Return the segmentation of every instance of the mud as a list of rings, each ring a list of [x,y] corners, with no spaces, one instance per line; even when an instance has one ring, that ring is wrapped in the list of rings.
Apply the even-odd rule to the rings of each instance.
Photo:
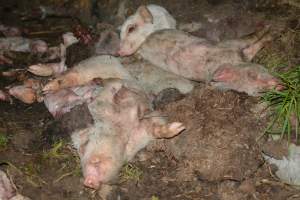
[[[119,181],[115,185],[99,191],[94,191],[84,187],[78,156],[71,145],[69,136],[60,121],[55,121],[42,103],[37,103],[29,106],[14,100],[12,105],[8,102],[0,102],[0,134],[1,138],[0,149],[0,168],[6,171],[15,184],[19,193],[34,200],[79,199],[102,199],[106,195],[107,199],[134,200],[188,200],[192,199],[215,200],[244,200],[249,199],[271,200],[300,199],[300,191],[279,181],[275,176],[272,167],[263,162],[261,154],[263,139],[256,143],[257,138],[262,134],[267,122],[266,116],[257,98],[251,98],[244,94],[229,91],[225,92],[215,91],[210,86],[199,84],[193,93],[183,97],[174,98],[175,102],[156,106],[173,121],[182,121],[188,129],[179,136],[172,139],[151,144],[147,149],[139,153],[136,159],[122,170]],[[161,0],[136,0],[127,2],[128,8],[126,15],[132,14],[139,5],[146,2],[157,3],[167,8],[174,17],[180,22],[188,22],[201,20],[205,14],[213,14],[224,20],[233,19],[245,11],[255,18],[254,22],[259,22],[263,19],[271,19],[278,23],[284,21],[288,28],[283,31],[275,41],[260,52],[255,61],[270,68],[279,65],[292,67],[300,64],[299,53],[300,48],[299,33],[299,9],[279,2],[273,3],[269,1],[242,1],[220,0],[199,1],[189,0],[185,1]],[[30,30],[29,38],[37,37],[46,41],[53,45],[59,44],[61,34],[70,30],[79,21],[69,18],[47,18],[43,20],[37,19],[21,21],[20,13],[29,12],[29,8],[38,5],[40,1],[32,1],[31,5],[14,1],[0,1],[1,9],[1,23],[20,26]],[[116,13],[118,1],[99,1],[97,12],[92,12],[101,21],[115,21],[108,15]],[[1,71],[13,68],[23,68],[38,61],[42,58],[25,55],[14,54],[16,61],[13,66],[0,66]],[[244,28],[234,25],[228,27],[240,27],[229,34],[227,27],[222,29],[221,39],[240,36],[252,31],[253,27],[249,24]],[[75,63],[79,61],[78,57],[86,58],[88,53],[79,51],[83,47],[77,46],[68,54],[74,56],[69,63]],[[1,89],[8,84],[17,82],[17,80],[0,77],[0,83]],[[66,120],[65,123],[74,123],[80,127],[86,125],[75,121]],[[54,4],[58,1],[47,1]],[[91,16],[85,16],[85,21]]]

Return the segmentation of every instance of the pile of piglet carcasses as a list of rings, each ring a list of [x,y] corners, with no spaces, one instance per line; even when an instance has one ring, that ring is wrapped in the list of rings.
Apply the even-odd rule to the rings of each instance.
[[[85,120],[85,126],[75,130],[71,134],[72,141],[80,156],[85,185],[91,188],[99,188],[102,184],[109,183],[115,179],[123,164],[131,160],[139,150],[143,148],[152,140],[156,138],[170,138],[175,136],[185,129],[184,125],[179,122],[170,122],[155,109],[156,105],[163,96],[173,94],[175,99],[192,91],[197,81],[205,82],[219,89],[230,89],[246,93],[252,96],[259,96],[263,91],[274,88],[280,89],[279,81],[275,78],[262,66],[250,62],[258,51],[263,48],[264,44],[272,40],[268,25],[245,39],[230,40],[216,43],[203,38],[193,36],[186,32],[176,29],[176,21],[164,8],[155,5],[139,6],[135,14],[129,17],[121,27],[120,39],[116,37],[116,33],[107,31],[99,40],[89,58],[81,61],[71,68],[67,70],[66,62],[67,48],[82,39],[72,33],[63,34],[63,43],[57,47],[48,47],[46,43],[40,40],[32,40],[13,35],[16,31],[0,39],[1,50],[10,51],[27,51],[38,54],[46,54],[47,59],[60,58],[61,62],[55,63],[42,63],[30,66],[26,70],[38,76],[34,79],[25,79],[23,85],[9,86],[4,90],[0,90],[0,99],[12,101],[11,95],[28,104],[43,101],[51,114],[56,118],[62,118],[65,113],[77,112],[77,116]],[[20,75],[22,70],[2,72],[2,76]],[[1,62],[12,62],[1,54]],[[142,59],[132,59],[132,54],[139,55]],[[104,38],[116,38],[108,40]]]

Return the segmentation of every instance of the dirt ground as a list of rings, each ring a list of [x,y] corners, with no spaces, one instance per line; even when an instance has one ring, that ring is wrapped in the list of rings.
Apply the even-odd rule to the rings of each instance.
[[[6,171],[17,187],[18,192],[34,200],[81,199],[101,199],[122,200],[201,200],[293,200],[300,199],[300,191],[279,181],[274,174],[274,168],[265,163],[261,155],[266,139],[257,140],[262,134],[268,122],[267,112],[264,111],[259,99],[231,91],[218,91],[205,84],[199,84],[193,92],[182,99],[159,108],[171,120],[183,122],[187,128],[182,134],[172,139],[156,141],[137,155],[134,161],[125,165],[115,185],[103,187],[102,191],[95,191],[84,187],[78,156],[70,142],[70,138],[60,128],[59,122],[55,121],[42,103],[26,105],[16,100],[11,104],[7,102],[0,102],[0,133],[8,140],[0,148],[0,168]],[[203,20],[203,16],[210,14],[221,19],[222,25],[219,30],[208,24],[207,29],[193,34],[200,36],[216,35],[212,39],[220,40],[240,37],[254,30],[256,25],[264,21],[272,21],[273,28],[280,24],[281,32],[276,34],[277,38],[258,54],[255,60],[269,68],[280,66],[292,67],[300,64],[300,8],[277,1],[193,0],[182,1],[168,0],[134,0],[128,2],[128,14],[132,13],[139,5],[147,3],[156,3],[168,9],[180,23]],[[60,35],[69,30],[78,22],[68,17],[58,18],[35,19],[22,21],[20,13],[28,12],[34,7],[38,7],[39,1],[32,1],[31,5],[18,1],[10,1],[0,0],[0,19],[3,24],[20,26],[31,31],[29,37],[38,37],[52,44],[58,44]],[[98,20],[112,20],[107,15],[116,11],[117,1],[98,1]],[[1,72],[11,68],[24,68],[38,59],[29,55],[18,55],[14,66],[0,66]],[[0,77],[0,88],[16,83],[16,80]],[[62,5],[60,1],[50,0],[45,2]],[[84,22],[87,18],[96,19],[86,14]]]

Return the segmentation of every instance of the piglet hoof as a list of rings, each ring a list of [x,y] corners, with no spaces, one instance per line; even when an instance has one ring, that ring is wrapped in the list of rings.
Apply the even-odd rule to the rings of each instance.
[[[44,86],[42,90],[44,93],[50,92],[51,91],[55,91],[60,89],[60,85],[58,81],[56,80],[52,80],[54,81],[51,81]]]
[[[173,122],[168,124],[155,127],[154,132],[154,136],[157,138],[169,138],[173,137],[177,135],[185,129],[185,127],[182,123],[178,122]]]
[[[38,65],[33,65],[29,66],[28,71],[34,74],[34,75],[41,76],[51,76],[53,73],[53,69],[52,71],[51,67],[48,66],[43,64],[36,64]]]

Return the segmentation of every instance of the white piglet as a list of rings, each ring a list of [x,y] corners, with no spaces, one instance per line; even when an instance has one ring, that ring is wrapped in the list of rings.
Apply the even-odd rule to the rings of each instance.
[[[140,6],[137,10],[135,14],[129,17],[124,23],[121,28],[120,38],[121,42],[119,51],[119,55],[124,56],[134,53],[150,34],[156,31],[164,29],[176,29],[176,21],[169,13],[166,9],[160,6],[151,4],[147,6]]]

